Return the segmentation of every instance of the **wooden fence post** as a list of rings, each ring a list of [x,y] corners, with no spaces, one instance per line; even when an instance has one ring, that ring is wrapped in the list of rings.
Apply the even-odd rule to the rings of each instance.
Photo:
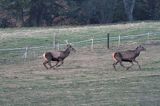
[[[150,33],[148,31],[148,41],[150,38]]]
[[[24,58],[26,61],[28,54],[28,47],[25,48]]]
[[[121,42],[121,36],[119,34],[118,43],[118,48],[120,46]]]
[[[56,49],[56,34],[54,32],[53,39],[53,49]]]
[[[94,39],[92,37],[91,42],[91,51],[93,51],[94,45]]]
[[[59,51],[60,49],[60,45],[58,41],[57,46]]]
[[[108,50],[109,48],[110,44],[109,46],[110,42],[110,39],[109,38],[110,34],[108,32],[107,37],[107,46]]]

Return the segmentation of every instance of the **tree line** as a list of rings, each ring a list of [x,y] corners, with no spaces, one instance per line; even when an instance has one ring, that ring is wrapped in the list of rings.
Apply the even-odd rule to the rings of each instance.
[[[160,18],[160,0],[1,0],[0,3],[0,27],[19,27],[46,26],[67,25],[77,25],[96,24],[101,24],[112,23],[129,21],[144,20],[159,20]]]

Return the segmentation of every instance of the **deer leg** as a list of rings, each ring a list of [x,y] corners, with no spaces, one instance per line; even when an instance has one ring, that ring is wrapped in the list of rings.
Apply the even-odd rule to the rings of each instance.
[[[60,61],[56,61],[56,64],[51,67],[53,67],[57,66],[59,62]]]
[[[65,62],[61,61],[61,64],[57,65],[58,68],[60,66]]]
[[[131,63],[131,66],[127,67],[126,71],[127,70],[129,70],[129,68],[130,68],[134,65],[133,62],[129,62]]]
[[[122,61],[119,62],[122,67],[127,69],[122,63]]]
[[[116,64],[120,62],[118,61],[114,63],[113,62],[113,66],[115,70],[116,71],[117,71],[115,66],[118,65]]]
[[[138,65],[140,70],[141,70],[141,66],[140,66],[138,61],[134,60],[135,64],[136,62],[137,64]]]
[[[51,61],[49,61],[48,64],[50,67],[51,68],[52,68]]]
[[[45,65],[49,62],[48,61],[44,61],[43,64],[46,69],[47,69],[49,68]]]

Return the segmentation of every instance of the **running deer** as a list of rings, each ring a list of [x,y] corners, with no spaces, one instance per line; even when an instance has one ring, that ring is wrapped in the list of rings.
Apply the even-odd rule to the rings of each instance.
[[[67,44],[67,46],[66,50],[62,51],[57,51],[47,52],[43,54],[44,61],[43,64],[46,69],[50,69],[46,66],[47,63],[50,67],[50,68],[54,67],[58,67],[62,65],[64,62],[63,62],[65,58],[69,56],[70,52],[72,51],[76,52],[76,50],[69,44]],[[51,61],[56,61],[56,64],[53,66],[51,65]]]
[[[133,66],[134,65],[133,62],[137,63],[137,66],[138,64],[140,71],[141,69],[141,67],[136,59],[136,57],[138,57],[139,56],[141,51],[146,51],[146,50],[143,46],[139,45],[136,49],[132,50],[123,51],[115,52],[112,54],[113,60],[116,62],[112,64],[114,65],[113,66],[116,71],[116,67],[115,67],[119,62],[121,66],[125,68],[127,69],[125,70],[127,70]],[[127,67],[126,67],[121,63],[124,62],[130,62],[131,64],[131,66]]]

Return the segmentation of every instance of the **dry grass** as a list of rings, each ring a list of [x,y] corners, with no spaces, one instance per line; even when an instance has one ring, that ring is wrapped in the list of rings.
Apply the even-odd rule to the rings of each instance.
[[[160,45],[145,45],[147,51],[142,53],[138,59],[138,60],[142,67],[141,72],[136,64],[130,70],[126,71],[121,67],[117,65],[118,71],[114,71],[112,65],[113,61],[111,55],[113,51],[131,49],[135,48],[138,44],[134,42],[134,43],[127,45],[120,46],[118,49],[113,46],[112,49],[106,49],[102,44],[96,45],[94,51],[90,51],[86,46],[80,49],[77,49],[77,53],[70,56],[66,59],[63,66],[55,70],[52,69],[48,70],[45,69],[42,64],[43,59],[36,59],[32,61],[28,61],[24,63],[5,65],[0,65],[0,105],[3,106],[159,106],[160,104],[160,52]],[[5,29],[0,29],[1,48],[8,48],[23,47],[29,44],[29,45],[34,46],[42,44],[52,44],[53,33],[56,33],[61,41],[68,39],[71,41],[75,41],[85,40],[94,36],[98,38],[106,36],[107,33],[111,33],[111,36],[126,35],[146,33],[150,31],[159,31],[160,22],[140,22],[138,23],[133,23],[112,25],[90,26],[77,27],[51,28],[39,28]],[[7,56],[16,55],[17,57],[17,52],[12,54],[8,54]],[[1,53],[1,57],[2,59],[6,53]],[[36,38],[41,38],[45,40],[43,40]]]
[[[1,85],[0,90],[0,104],[3,106],[9,105],[16,106],[29,106],[48,106],[52,105],[57,106],[103,106],[101,105],[108,106],[156,106],[160,105],[160,82],[159,84],[160,76],[160,71],[159,73],[160,65],[160,61],[159,46],[146,46],[147,51],[142,53],[138,58],[143,70],[139,71],[136,65],[128,71],[124,71],[124,69],[117,65],[118,71],[114,71],[112,66],[112,62],[111,54],[114,50],[101,49],[100,46],[92,52],[85,48],[78,50],[76,54],[72,54],[71,56],[66,59],[63,66],[55,70],[51,69],[46,71],[42,64],[42,58],[34,61],[27,62],[24,64],[6,65],[0,66],[0,81]],[[133,45],[131,46],[126,46],[122,49],[131,49],[137,45]]]
[[[159,31],[158,26],[159,28],[159,22],[139,22],[135,23],[128,23],[105,25],[86,26],[78,27],[80,26],[74,27],[70,26],[62,27],[50,27],[44,28],[46,27],[36,28],[19,28],[21,29],[16,28],[0,29],[0,38],[3,39],[10,38],[10,37],[14,38],[23,37],[21,38],[28,37],[47,37],[51,35],[53,36],[53,33],[56,33],[58,35],[64,35],[62,34],[68,35],[76,33],[80,34],[81,33],[85,33],[85,34],[90,36],[89,32],[94,31],[101,31],[100,35],[101,34],[109,33],[118,34],[116,33],[128,34],[128,32],[135,31],[138,33],[139,31],[141,34],[141,31],[144,32],[148,30],[149,31]],[[82,36],[80,35],[76,35],[79,37]],[[94,36],[94,33],[93,34]],[[83,36],[83,34],[82,35]]]

